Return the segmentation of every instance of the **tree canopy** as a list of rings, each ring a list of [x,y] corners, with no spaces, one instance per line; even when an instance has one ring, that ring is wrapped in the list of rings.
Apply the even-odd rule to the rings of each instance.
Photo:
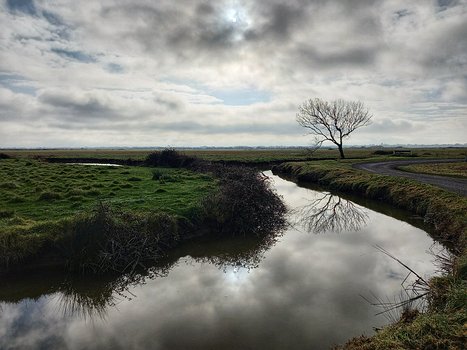
[[[361,101],[347,101],[340,99],[329,102],[318,98],[307,100],[300,106],[296,118],[297,122],[303,127],[309,129],[309,133],[315,136],[315,145],[318,149],[324,141],[329,141],[335,144],[339,150],[341,158],[345,158],[343,150],[343,140],[348,137],[354,131],[359,128],[370,124],[372,116],[369,111]]]

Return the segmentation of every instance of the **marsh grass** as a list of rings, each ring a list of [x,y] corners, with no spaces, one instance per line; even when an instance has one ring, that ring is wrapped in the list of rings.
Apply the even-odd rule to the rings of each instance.
[[[184,238],[198,228],[210,229],[219,234],[240,235],[259,235],[276,232],[285,226],[284,216],[286,209],[280,198],[270,187],[267,177],[250,168],[228,167],[213,164],[180,154],[172,150],[166,150],[149,156],[146,163],[152,167],[126,167],[124,171],[104,171],[99,167],[95,167],[36,162],[27,173],[35,180],[34,192],[23,175],[24,160],[0,163],[0,174],[13,172],[19,176],[13,181],[22,181],[21,186],[10,190],[9,196],[0,195],[0,203],[14,195],[24,196],[27,200],[12,207],[18,220],[18,225],[14,225],[12,220],[0,220],[0,259],[0,263],[4,266],[38,256],[43,257],[51,256],[67,262],[69,270],[93,271],[99,273],[108,271],[127,272],[143,266],[147,259],[157,259],[178,241],[178,228],[183,226]],[[33,192],[37,197],[37,189],[41,189],[38,197],[29,198]],[[155,169],[153,165],[164,166],[164,169]],[[110,181],[114,185],[106,186]],[[176,169],[167,166],[181,167]]]
[[[461,178],[467,178],[467,162],[463,161],[464,162],[448,163],[419,164],[415,164],[404,166],[397,167],[399,169],[405,171],[416,173],[421,173],[425,174],[447,176]]]
[[[5,159],[0,162],[0,182],[2,189],[0,193],[0,208],[7,210],[15,211],[16,215],[39,222],[73,216],[77,213],[69,207],[79,199],[84,210],[92,210],[98,200],[106,201],[111,204],[115,202],[123,209],[139,211],[160,210],[166,210],[180,216],[184,216],[184,211],[192,206],[196,206],[203,194],[212,190],[216,187],[212,177],[182,169],[164,168],[165,180],[163,185],[152,179],[154,168],[138,167],[128,167],[123,174],[116,168],[103,169],[98,166],[73,165],[63,164],[51,164],[37,161]],[[144,197],[144,203],[136,204],[135,199]],[[96,178],[79,177],[84,174],[92,174]],[[181,207],[174,199],[181,199],[185,204]],[[156,191],[162,188],[166,191],[155,196]],[[0,221],[0,230],[6,228]],[[25,163],[32,163],[28,167]],[[9,173],[15,174],[10,177]]]
[[[98,202],[102,201],[137,216],[156,211],[183,218],[193,214],[204,196],[216,188],[216,184],[212,177],[194,173],[183,169],[164,168],[164,173],[180,181],[161,184],[152,180],[152,172],[155,168],[129,167],[122,173],[115,169],[103,171],[102,167],[96,167],[80,165],[52,164],[31,160],[3,159],[0,163],[0,182],[2,186],[0,193],[0,264],[4,266],[42,254],[47,247],[55,244],[64,231],[64,223],[82,215],[90,215]],[[128,181],[129,178],[139,179],[135,181]]]

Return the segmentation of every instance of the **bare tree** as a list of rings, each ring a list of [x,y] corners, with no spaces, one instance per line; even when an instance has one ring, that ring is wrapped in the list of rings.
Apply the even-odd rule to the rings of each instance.
[[[300,106],[296,118],[297,122],[302,126],[310,130],[310,134],[315,135],[315,149],[319,148],[323,142],[328,141],[332,142],[338,147],[341,159],[345,158],[343,150],[343,139],[347,138],[352,132],[359,128],[370,124],[372,116],[362,102],[358,101],[345,101],[340,99],[329,102],[317,98],[306,101]]]

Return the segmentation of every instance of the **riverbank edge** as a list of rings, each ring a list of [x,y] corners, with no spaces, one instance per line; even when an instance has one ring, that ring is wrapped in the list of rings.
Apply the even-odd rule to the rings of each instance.
[[[105,203],[99,203],[94,210],[44,224],[38,224],[28,231],[16,232],[8,232],[0,238],[0,275],[20,272],[24,270],[64,267],[71,271],[106,272],[111,269],[115,272],[128,273],[146,260],[139,252],[150,251],[146,255],[152,260],[155,252],[157,257],[163,257],[165,252],[185,241],[205,234],[230,235],[242,235],[251,234],[259,236],[285,227],[285,216],[286,209],[280,198],[269,185],[268,178],[254,169],[208,163],[192,157],[185,156],[171,150],[166,151],[152,153],[144,162],[132,165],[150,167],[165,166],[188,169],[194,172],[209,174],[218,183],[218,189],[212,193],[207,193],[189,217],[179,217],[163,212],[136,213],[108,207]],[[127,261],[128,254],[134,254],[135,261]],[[36,233],[47,232],[47,236],[41,236]],[[115,253],[115,247],[121,250]],[[111,247],[106,246],[110,240]],[[95,260],[99,254],[99,261]]]
[[[334,349],[362,349],[366,350],[393,349],[420,349],[431,348],[461,349],[465,340],[467,328],[467,251],[466,247],[467,225],[467,199],[463,197],[432,186],[419,183],[413,180],[369,173],[352,168],[352,161],[320,161],[312,163],[300,162],[283,163],[273,167],[273,173],[287,176],[299,182],[314,183],[329,189],[356,194],[367,198],[379,200],[409,211],[423,217],[425,221],[432,225],[437,239],[450,245],[456,258],[445,267],[444,275],[430,279],[427,297],[428,307],[424,313],[405,309],[400,319],[378,331],[372,337],[364,336],[356,337]]]

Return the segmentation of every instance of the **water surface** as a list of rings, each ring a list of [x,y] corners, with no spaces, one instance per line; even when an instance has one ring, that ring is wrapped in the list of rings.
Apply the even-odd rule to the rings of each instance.
[[[389,322],[382,315],[374,316],[379,311],[361,296],[393,299],[399,295],[402,281],[408,273],[403,267],[373,247],[377,244],[392,253],[423,276],[433,274],[432,256],[426,252],[434,242],[426,232],[408,223],[369,209],[329,193],[302,188],[293,183],[273,176],[275,188],[291,209],[291,226],[282,235],[260,239],[232,239],[221,241],[204,238],[186,244],[172,254],[161,266],[153,268],[148,275],[132,280],[114,276],[88,279],[65,277],[59,274],[38,274],[7,279],[0,287],[0,349],[7,349],[288,349],[321,349],[343,342],[350,337],[373,333],[373,328]],[[417,220],[396,210],[397,217],[417,224]]]

